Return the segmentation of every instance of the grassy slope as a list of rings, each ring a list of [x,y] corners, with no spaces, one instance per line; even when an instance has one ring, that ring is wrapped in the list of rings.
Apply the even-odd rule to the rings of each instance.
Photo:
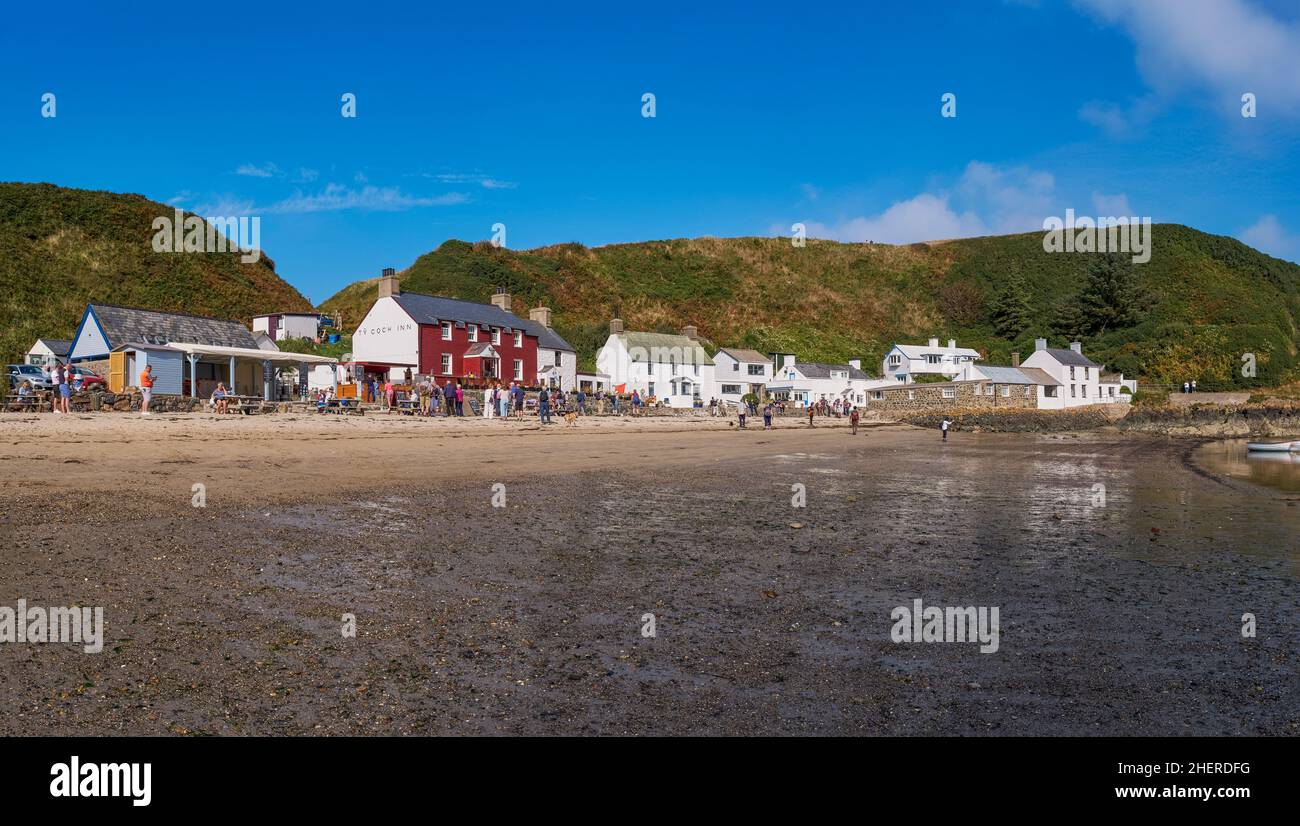
[[[274,263],[264,256],[252,265],[239,262],[237,253],[156,254],[151,247],[153,218],[173,215],[172,208],[135,195],[62,188],[47,184],[0,183],[0,362],[18,361],[38,337],[71,338],[87,303],[98,302],[184,312],[250,321],[255,313],[280,310],[311,310],[310,302],[274,272]]]
[[[1086,279],[1088,255],[1043,253],[1041,232],[902,246],[811,241],[797,249],[787,239],[705,238],[622,244],[590,249],[572,243],[520,252],[452,240],[420,258],[402,274],[404,289],[483,301],[502,283],[514,293],[519,311],[541,299],[555,309],[555,326],[579,351],[581,365],[590,366],[614,312],[623,316],[629,329],[670,330],[696,322],[702,335],[717,344],[796,352],[804,360],[866,359],[871,373],[893,341],[922,341],[932,334],[983,350],[994,363],[1006,363],[1012,350],[1029,353],[1038,334],[1064,345],[1052,327],[1060,304],[1076,295]],[[1139,325],[1084,342],[1087,352],[1112,367],[1159,383],[1195,378],[1204,389],[1275,384],[1297,376],[1296,333],[1300,310],[1300,267],[1264,255],[1236,241],[1176,225],[1156,225],[1152,261],[1136,267],[1142,285],[1156,300]],[[1035,323],[1017,342],[1000,339],[988,320],[1001,281],[1013,270],[1023,273],[1031,289]],[[353,328],[376,296],[374,280],[352,284],[322,304],[322,309],[345,312],[344,327]],[[1255,352],[1260,374],[1251,382],[1240,377],[1240,355]]]

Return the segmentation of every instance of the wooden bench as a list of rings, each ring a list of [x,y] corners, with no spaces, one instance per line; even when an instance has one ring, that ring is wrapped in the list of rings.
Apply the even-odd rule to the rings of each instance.
[[[14,393],[4,395],[3,405],[0,410],[18,412],[39,412],[50,403],[45,395],[40,393],[32,393],[26,396]]]

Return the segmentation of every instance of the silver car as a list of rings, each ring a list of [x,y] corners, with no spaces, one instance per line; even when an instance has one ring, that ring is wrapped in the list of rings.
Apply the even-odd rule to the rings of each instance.
[[[48,372],[42,367],[38,365],[22,364],[9,364],[7,368],[11,392],[16,392],[19,386],[25,381],[30,382],[33,389],[49,390],[53,388],[53,383]]]

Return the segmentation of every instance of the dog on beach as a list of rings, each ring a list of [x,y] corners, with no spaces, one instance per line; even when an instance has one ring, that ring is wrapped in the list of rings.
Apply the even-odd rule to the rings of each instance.
[[[564,416],[566,426],[575,427],[578,419],[578,413],[570,411],[565,413]]]

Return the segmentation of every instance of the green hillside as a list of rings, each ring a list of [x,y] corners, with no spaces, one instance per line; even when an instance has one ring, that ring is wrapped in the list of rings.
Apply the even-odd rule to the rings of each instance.
[[[579,351],[581,366],[591,367],[612,315],[619,313],[630,330],[670,331],[691,322],[713,343],[797,353],[800,359],[838,361],[860,356],[874,375],[891,343],[953,338],[981,350],[995,363],[1007,363],[1013,350],[1029,353],[1038,335],[1059,347],[1078,336],[1089,355],[1113,368],[1158,384],[1195,379],[1203,390],[1275,385],[1297,377],[1297,323],[1300,318],[1300,267],[1258,252],[1233,239],[1174,225],[1155,225],[1151,261],[1140,265],[1116,265],[1131,283],[1117,287],[1101,275],[1090,276],[1099,255],[1043,252],[1041,232],[901,246],[810,241],[800,249],[784,238],[683,239],[587,248],[574,243],[516,252],[483,243],[446,242],[401,273],[403,289],[485,302],[499,284],[513,292],[519,313],[542,300],[554,309],[554,325]],[[354,283],[326,301],[320,309],[344,313],[344,327],[354,328],[376,296],[375,280]],[[1241,376],[1241,355],[1254,353],[1259,373],[1253,380]]]
[[[87,303],[98,302],[250,321],[255,313],[280,310],[311,310],[310,301],[275,273],[273,262],[265,256],[250,265],[239,261],[239,253],[157,253],[152,250],[153,218],[173,215],[173,208],[136,195],[71,189],[46,184],[0,183],[0,361],[18,361],[38,337],[71,339]]]

